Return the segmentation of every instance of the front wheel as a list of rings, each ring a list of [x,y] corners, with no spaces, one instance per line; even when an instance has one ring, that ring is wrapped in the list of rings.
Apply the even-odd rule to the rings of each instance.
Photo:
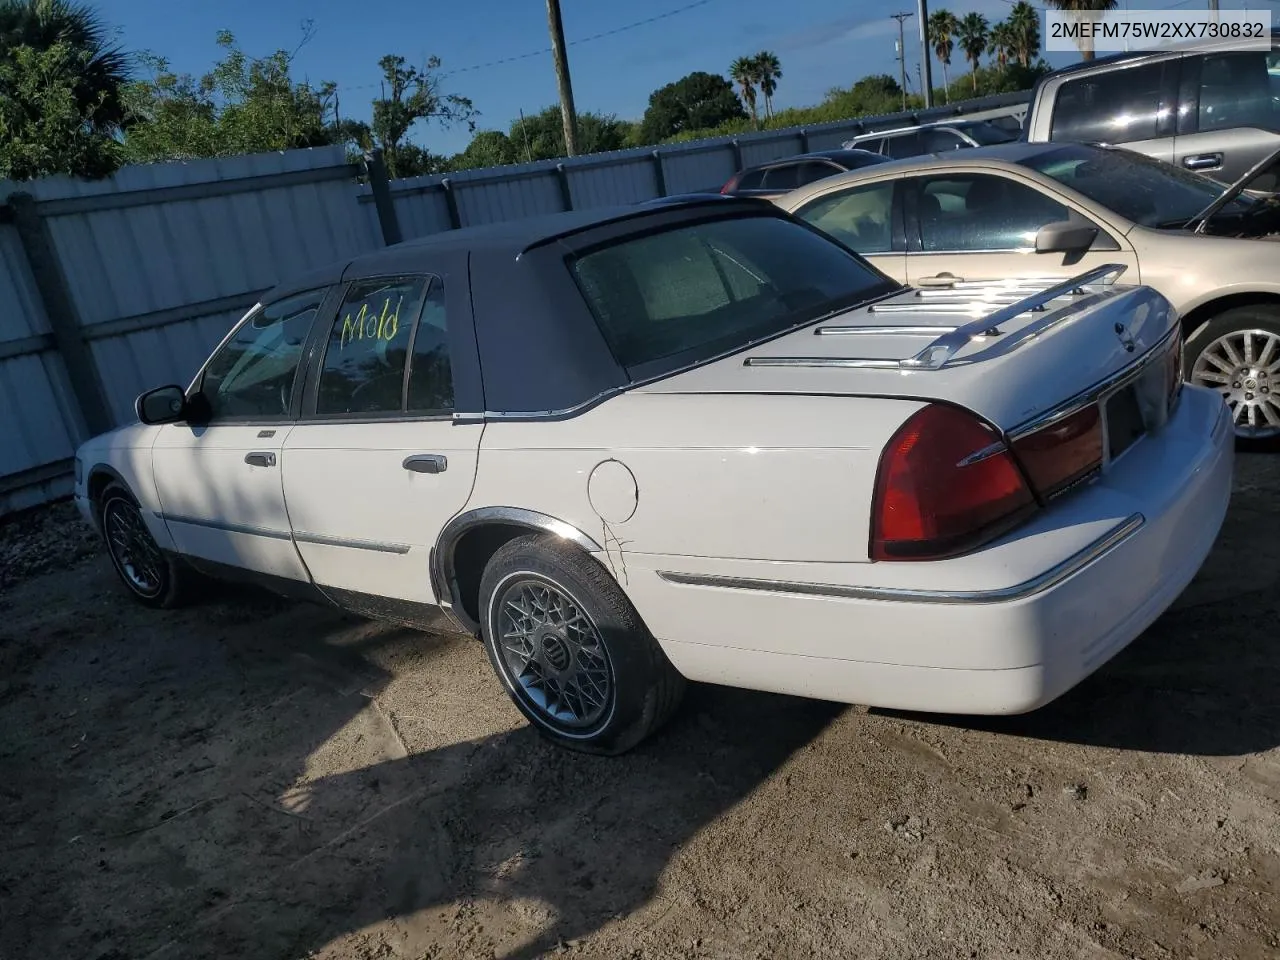
[[[1247,444],[1273,446],[1280,442],[1280,309],[1268,306],[1244,306],[1226,310],[1212,318],[1189,337],[1185,346],[1184,363],[1190,382],[1219,391],[1231,409],[1236,437]]]
[[[113,567],[132,598],[148,607],[169,608],[180,605],[189,593],[192,572],[160,549],[144,522],[137,502],[125,487],[114,482],[102,493],[99,503],[102,531]]]
[[[598,562],[554,537],[528,534],[511,540],[497,551],[486,566],[480,589],[483,640],[492,665],[518,709],[546,738],[581,752],[610,755],[622,754],[653,732],[674,712],[684,688],[684,680],[667,659],[620,588]]]

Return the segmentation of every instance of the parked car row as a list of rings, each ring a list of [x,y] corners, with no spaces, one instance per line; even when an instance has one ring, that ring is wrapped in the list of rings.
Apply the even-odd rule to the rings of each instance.
[[[1280,248],[1264,240],[1280,239],[1280,201],[1241,194],[1212,210],[1224,190],[1209,179],[1130,151],[1082,144],[1017,143],[958,152],[954,155],[888,163],[815,183],[775,201],[782,207],[841,240],[902,283],[929,288],[1009,278],[1063,278],[1106,263],[1125,264],[1134,280],[1158,289],[1179,311],[1185,338],[1185,366],[1192,381],[1221,391],[1231,408],[1238,437],[1273,442],[1280,433]]]
[[[85,443],[76,456],[76,505],[103,536],[118,577],[137,601],[160,608],[184,602],[207,576],[243,580],[377,619],[477,635],[512,702],[545,737],[573,749],[614,755],[639,743],[673,713],[689,680],[901,709],[980,715],[1026,712],[1054,699],[1108,662],[1174,602],[1205,560],[1228,509],[1236,438],[1280,437],[1280,282],[1274,269],[1280,205],[1135,152],[1084,143],[980,143],[972,128],[950,123],[903,134],[921,145],[946,132],[964,134],[966,147],[897,159],[888,134],[870,146],[787,158],[738,175],[723,191],[450,231],[339,262],[277,286],[238,322],[186,385],[161,386],[137,398],[137,423]]]

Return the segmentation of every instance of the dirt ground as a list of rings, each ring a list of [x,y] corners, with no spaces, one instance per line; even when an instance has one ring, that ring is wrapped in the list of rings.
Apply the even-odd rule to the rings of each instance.
[[[68,507],[0,528],[7,577],[0,584],[0,957],[141,960],[201,958],[527,958],[548,954],[608,958],[1274,958],[1280,955],[1280,458],[1241,456],[1233,508],[1212,559],[1178,605],[1114,662],[1063,699],[1030,716],[990,721],[894,714],[718,688],[695,687],[672,725],[633,754],[609,761],[579,757],[544,745],[506,700],[477,643],[367,624],[314,608],[229,592],[185,612],[153,613],[126,602],[104,558],[67,529]],[[59,568],[44,571],[30,557],[57,557]]]

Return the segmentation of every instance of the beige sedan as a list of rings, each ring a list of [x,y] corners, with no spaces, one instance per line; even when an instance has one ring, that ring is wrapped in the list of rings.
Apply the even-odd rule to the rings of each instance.
[[[1187,379],[1220,390],[1232,408],[1238,437],[1275,443],[1280,436],[1280,244],[1259,242],[1280,235],[1280,202],[1242,195],[1205,220],[1202,214],[1223,192],[1221,184],[1128,151],[1078,144],[1015,143],[887,163],[826,179],[773,201],[852,247],[896,280],[919,287],[1011,278],[1066,278],[1103,264],[1122,263],[1128,268],[1122,281],[1150,285],[1172,301],[1183,317]]]

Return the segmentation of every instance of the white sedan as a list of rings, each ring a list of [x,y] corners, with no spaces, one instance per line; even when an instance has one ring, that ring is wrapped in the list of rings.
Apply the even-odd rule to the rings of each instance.
[[[178,603],[201,575],[240,577],[366,615],[430,629],[444,622],[481,636],[493,666],[518,708],[545,736],[576,749],[615,754],[637,743],[674,711],[685,679],[895,708],[989,715],[1031,710],[1068,690],[1136,637],[1176,599],[1208,554],[1228,506],[1233,457],[1229,413],[1216,393],[1181,384],[1178,317],[1156,291],[1112,282],[1123,268],[1106,265],[1059,287],[1011,284],[938,292],[906,290],[841,244],[765,203],[724,198],[533,219],[447,233],[337,264],[274,290],[229,333],[188,386],[164,386],[138,398],[138,423],[87,442],[77,454],[77,504],[104,535],[115,569],[134,598],[157,607]]]

